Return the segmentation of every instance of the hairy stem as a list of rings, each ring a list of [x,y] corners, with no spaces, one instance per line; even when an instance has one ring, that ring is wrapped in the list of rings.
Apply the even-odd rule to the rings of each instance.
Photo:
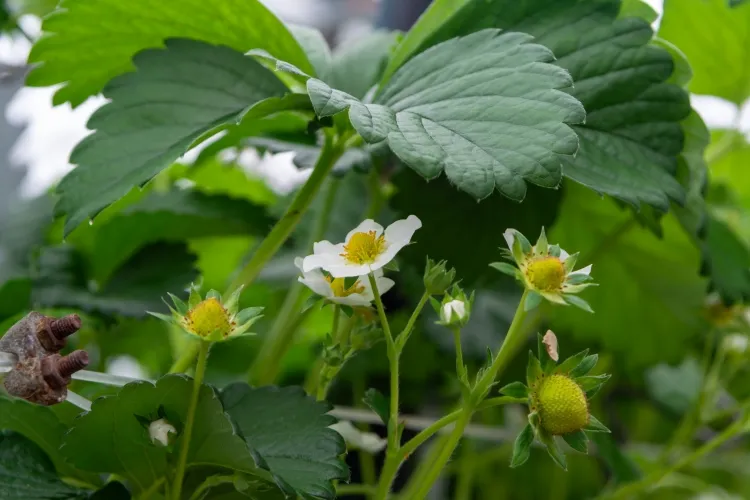
[[[465,429],[479,403],[485,398],[497,376],[508,364],[526,339],[525,331],[523,327],[526,314],[524,307],[525,300],[528,292],[524,291],[509,329],[499,351],[495,357],[492,364],[472,390],[471,401],[465,401],[464,406],[452,432],[427,474],[425,479],[416,490],[415,500],[425,498],[434,483],[438,478],[462,438]]]
[[[182,444],[175,474],[173,493],[173,500],[181,500],[181,491],[185,473],[191,438],[195,420],[195,415],[198,403],[202,382],[205,372],[207,358],[210,345],[208,342],[201,341],[198,355],[198,359],[195,372],[193,384],[193,390],[189,404],[184,432],[182,439]]]
[[[250,260],[240,272],[230,285],[228,291],[230,293],[242,286],[252,283],[264,266],[276,253],[281,246],[289,237],[313,201],[321,186],[336,162],[344,151],[344,144],[327,135],[322,150],[311,175],[307,181],[297,194],[285,213],[258,247]]]

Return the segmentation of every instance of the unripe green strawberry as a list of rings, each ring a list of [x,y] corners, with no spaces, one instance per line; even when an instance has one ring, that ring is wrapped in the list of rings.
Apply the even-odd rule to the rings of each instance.
[[[551,435],[562,435],[572,433],[582,429],[589,423],[588,403],[584,392],[576,382],[567,376],[559,374],[555,374],[542,380],[534,396],[540,418],[541,427]]]

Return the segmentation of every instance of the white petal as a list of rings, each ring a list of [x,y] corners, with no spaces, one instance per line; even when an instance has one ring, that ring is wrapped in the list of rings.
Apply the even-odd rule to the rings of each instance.
[[[322,253],[316,253],[308,256],[303,259],[303,272],[308,272],[317,268],[322,268],[326,270],[330,267],[340,265],[346,262],[345,260],[341,255],[343,252],[343,244],[341,244],[341,250],[338,249],[339,245],[329,245],[331,246],[326,248],[333,251]]]
[[[507,228],[503,234],[509,249],[510,250],[512,251],[515,238],[514,234],[515,230],[511,228]]]
[[[371,305],[371,300],[368,300],[360,294],[352,294],[345,297],[333,297],[329,299],[333,303],[355,307],[360,306],[367,306]]]
[[[315,254],[319,254],[342,253],[343,249],[343,244],[335,245],[326,240],[314,243],[313,252]]]
[[[380,278],[376,280],[378,288],[381,295],[385,294],[388,291],[396,284],[392,279],[386,278]]]
[[[294,262],[294,264],[299,270],[304,272],[303,269],[303,262],[305,260],[301,257],[295,257]]]
[[[325,266],[322,266],[324,270],[331,274],[332,277],[336,278],[361,276],[369,273],[371,270],[369,265],[356,265],[348,263],[345,259],[340,258],[338,262],[331,263]]]
[[[311,290],[318,295],[328,298],[332,297],[334,294],[330,284],[317,269],[302,277],[298,278],[298,281],[306,286]]]
[[[388,226],[385,231],[385,239],[387,243],[403,242],[402,247],[411,241],[413,235],[422,225],[420,219],[414,215],[410,215],[407,219],[399,220]]]
[[[560,249],[560,254],[559,258],[561,262],[565,262],[570,255],[564,249]]]
[[[590,275],[590,273],[592,269],[592,264],[589,264],[589,265],[583,268],[573,272],[568,275]]]
[[[543,292],[539,292],[544,298],[551,302],[556,303],[562,305],[569,305],[565,301],[559,294],[553,293]]]
[[[395,282],[388,278],[382,277],[382,270],[374,271],[376,278],[376,285],[381,296],[384,294],[394,286]],[[368,276],[363,276],[359,281],[364,288],[362,295],[366,297],[371,301],[374,299],[374,295]]]
[[[362,232],[366,233],[370,231],[375,231],[377,236],[381,235],[383,231],[383,227],[379,224],[371,219],[366,219],[361,223],[354,229],[348,233],[346,237],[345,242],[349,242],[352,236],[357,233]]]

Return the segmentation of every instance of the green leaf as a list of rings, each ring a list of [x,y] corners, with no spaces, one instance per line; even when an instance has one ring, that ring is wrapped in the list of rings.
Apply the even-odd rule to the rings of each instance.
[[[363,99],[367,93],[378,81],[390,54],[399,36],[399,32],[391,32],[378,30],[368,34],[350,44],[341,44],[333,54],[332,67],[332,72],[329,79],[325,79],[332,87],[349,94],[358,99]]]
[[[88,500],[130,500],[131,496],[129,490],[121,483],[117,481],[111,481],[105,485],[105,486],[93,493],[88,498]]]
[[[298,25],[288,25],[288,28],[305,52],[308,60],[314,69],[314,73],[320,78],[325,80],[328,79],[332,64],[330,48],[323,35],[316,29],[308,26]]]
[[[534,390],[537,381],[544,373],[539,359],[534,355],[532,351],[529,351],[529,355],[527,367],[526,371],[527,385],[530,390]]]
[[[698,113],[693,110],[689,117],[682,122],[682,127],[685,134],[685,141],[683,149],[678,159],[677,179],[686,191],[686,203],[682,206],[673,206],[673,210],[679,221],[690,235],[694,235],[699,241],[705,238],[706,221],[707,217],[704,197],[708,181],[707,179],[708,167],[704,158],[704,153],[710,141],[709,131]]]
[[[182,422],[187,421],[187,409],[193,387],[193,380],[181,375],[169,375],[160,379],[156,384],[141,382],[128,384],[115,395],[97,399],[93,403],[91,411],[82,415],[64,438],[63,451],[70,462],[82,469],[103,473],[115,473],[128,480],[136,492],[141,492],[166,474],[170,457],[168,448],[152,444],[145,430],[134,416],[155,414],[162,405],[168,415],[174,415]],[[245,442],[225,413],[219,398],[209,386],[203,385],[201,389],[187,461],[187,465],[214,465],[245,472],[270,481],[270,474],[259,468],[263,461]],[[179,451],[183,437],[181,433],[174,442],[174,449]],[[92,446],[92,443],[107,443],[107,446]]]
[[[515,440],[511,460],[510,467],[515,468],[524,464],[529,459],[532,444],[534,439],[534,432],[531,425],[527,424]]]
[[[95,483],[99,482],[95,476],[79,471],[66,462],[60,451],[63,435],[67,432],[67,428],[57,417],[50,408],[32,404],[19,399],[9,399],[0,396],[0,429],[13,431],[23,435],[34,442],[44,453],[53,464],[55,468],[61,476],[74,477]]]
[[[598,361],[598,354],[594,354],[592,355],[588,355],[582,358],[578,364],[573,366],[569,373],[569,377],[575,378],[587,375],[596,365]]]
[[[623,0],[620,12],[618,17],[640,17],[650,23],[656,22],[658,14],[653,7],[642,0]]]
[[[662,363],[651,368],[645,373],[646,388],[651,397],[656,401],[676,415],[682,415],[690,409],[697,400],[703,383],[704,377],[700,363],[690,356],[679,365],[673,367]]]
[[[253,59],[225,47],[218,47],[190,40],[168,40],[165,49],[150,49],[138,54],[134,60],[138,71],[115,78],[104,90],[104,96],[112,100],[94,113],[86,126],[97,131],[81,141],[71,154],[70,162],[79,165],[59,183],[57,192],[61,195],[56,207],[56,215],[67,215],[65,230],[66,234],[135,187],[144,184],[189,149],[194,142],[209,131],[236,123],[247,108],[267,98],[283,96],[287,89],[276,76]]]
[[[561,176],[560,160],[577,151],[577,139],[567,123],[579,123],[586,117],[583,109],[575,99],[557,89],[568,87],[572,83],[567,72],[548,64],[553,55],[541,46],[530,43],[531,38],[524,34],[485,30],[446,41],[417,56],[400,69],[376,97],[375,104],[366,104],[315,79],[308,80],[307,88],[318,116],[330,116],[348,108],[351,123],[364,140],[370,143],[387,142],[391,149],[401,160],[427,179],[432,179],[444,172],[451,182],[477,199],[486,198],[496,189],[510,199],[522,201],[526,193],[526,181],[548,188],[558,187]]]
[[[93,240],[86,250],[93,268],[93,276],[97,279],[105,279],[120,265],[145,245],[158,241],[180,241],[211,236],[248,235],[264,236],[275,221],[267,213],[267,208],[243,200],[222,196],[204,194],[194,190],[181,190],[173,189],[165,193],[153,192],[140,201],[128,207],[102,224],[91,226],[81,226],[81,230],[93,230]]]
[[[294,165],[301,169],[313,168],[319,157],[322,149],[319,145],[315,145],[303,144],[262,137],[250,139],[248,143],[261,149],[267,150],[273,153],[287,152],[292,151],[296,153],[293,159]],[[369,170],[372,163],[369,151],[364,148],[351,148],[346,150],[336,162],[332,170],[332,174],[337,175],[342,175],[352,169],[363,171]]]
[[[702,331],[705,324],[703,310],[706,283],[699,275],[700,257],[692,242],[670,214],[663,219],[664,236],[660,240],[650,230],[639,227],[629,212],[618,208],[611,199],[603,199],[574,185],[569,185],[556,223],[551,232],[551,239],[570,251],[581,251],[581,264],[593,263],[592,274],[600,286],[584,290],[580,295],[590,303],[596,314],[592,314],[570,307],[550,308],[558,335],[570,334],[587,343],[598,342],[617,355],[623,367],[636,371],[663,360],[678,360],[689,347],[687,340]],[[589,262],[587,255],[591,255],[596,259]]]
[[[692,93],[715,95],[740,105],[750,96],[750,77],[744,69],[750,62],[750,48],[747,43],[747,38],[750,34],[750,6],[744,5],[731,8],[726,0],[664,0],[664,13],[659,30],[659,37],[676,45],[689,59],[694,75],[688,87]],[[700,26],[699,30],[685,29],[690,26]],[[721,78],[717,77],[717,68],[721,69]]]
[[[746,301],[750,299],[750,251],[746,243],[740,239],[736,233],[727,224],[709,215],[707,231],[707,264],[711,280],[711,289],[718,291],[725,303],[730,304]]]
[[[167,292],[180,293],[197,278],[194,256],[188,253],[185,244],[158,243],[143,248],[114,273],[110,279],[97,290],[92,288],[81,256],[68,246],[45,248],[39,258],[39,270],[33,284],[32,295],[34,303],[47,307],[74,307],[86,311],[95,311],[106,314],[134,317],[145,317],[147,311],[167,311],[161,297]]]
[[[505,262],[493,262],[489,266],[503,273],[512,277],[517,278],[519,274],[519,270],[517,267]]]
[[[528,387],[521,382],[516,381],[506,385],[499,390],[500,393],[507,396],[517,398],[524,398],[528,397]]]
[[[41,63],[33,69],[26,82],[32,86],[47,86],[62,83],[66,84],[55,94],[54,105],[69,102],[76,107],[89,96],[99,93],[112,78],[132,70],[134,55],[144,49],[160,47],[167,38],[188,38],[216,45],[225,45],[241,53],[259,48],[292,63],[311,75],[313,68],[298,42],[278,19],[258,0],[217,0],[208,8],[202,0],[183,0],[162,5],[157,9],[150,0],[135,0],[124,3],[117,0],[64,0],[55,14],[46,18],[42,28],[47,35],[36,43],[29,58],[29,63]],[[218,76],[206,68],[205,78],[212,79]]]
[[[262,457],[276,480],[282,484],[287,484],[300,495],[329,499],[335,498],[334,480],[348,480],[349,472],[345,463],[338,457],[345,452],[345,443],[337,431],[327,428],[337,420],[328,414],[332,406],[324,402],[318,402],[307,396],[301,388],[295,387],[280,388],[272,387],[252,388],[244,383],[229,385],[222,393],[221,398],[225,409],[237,424],[245,439]]]
[[[365,396],[361,401],[365,404],[373,411],[378,414],[384,425],[388,425],[388,420],[390,420],[391,414],[390,403],[383,394],[383,393],[378,390],[371,387],[365,391]]]
[[[609,194],[634,206],[646,203],[666,212],[670,200],[684,201],[684,192],[674,177],[678,155],[682,149],[683,136],[679,124],[690,112],[688,94],[677,86],[666,83],[673,71],[674,63],[668,51],[649,44],[654,33],[646,20],[635,17],[619,18],[620,0],[585,2],[574,0],[533,0],[525,2],[502,0],[489,3],[483,0],[466,0],[421,48],[487,27],[521,31],[535,36],[535,42],[546,46],[554,52],[559,66],[569,71],[573,79],[573,87],[568,91],[586,107],[586,124],[573,126],[580,139],[580,148],[575,157],[563,157],[563,170],[566,176],[598,192]]]
[[[34,443],[22,435],[6,431],[0,434],[0,498],[7,500],[82,500],[88,496],[84,491],[73,488],[67,485],[60,480],[55,472],[55,468],[45,452]]]
[[[564,435],[562,436],[564,440],[569,446],[575,450],[588,455],[588,438],[583,431],[580,430],[573,433]]]

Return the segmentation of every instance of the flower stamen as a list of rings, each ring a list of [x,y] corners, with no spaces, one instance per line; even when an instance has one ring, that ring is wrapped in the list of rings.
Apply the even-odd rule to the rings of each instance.
[[[345,278],[333,278],[329,275],[324,278],[331,284],[331,288],[335,297],[346,297],[355,294],[361,294],[365,289],[359,280],[347,288],[345,284]]]
[[[344,252],[340,255],[346,259],[350,263],[361,265],[374,263],[377,257],[384,252],[387,246],[384,235],[376,236],[376,231],[372,231],[355,233],[344,246]]]
[[[560,290],[565,281],[565,270],[563,262],[557,257],[551,256],[534,259],[527,264],[526,272],[526,276],[529,282],[538,290],[547,292],[558,291]]]
[[[188,327],[199,336],[204,338],[208,337],[214,332],[218,331],[222,337],[227,337],[232,329],[232,324],[230,323],[228,311],[223,306],[219,300],[215,298],[208,298],[198,304],[188,312],[185,318]]]

